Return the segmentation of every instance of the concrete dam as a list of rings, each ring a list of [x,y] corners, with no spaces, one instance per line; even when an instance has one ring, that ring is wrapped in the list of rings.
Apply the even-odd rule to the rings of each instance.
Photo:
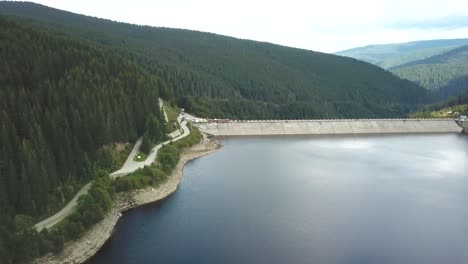
[[[312,135],[347,134],[368,134],[391,133],[460,133],[464,129],[453,119],[329,119],[325,120],[228,120],[222,120],[210,122],[197,123],[193,124],[198,127],[201,131],[216,136],[239,136],[262,135]]]

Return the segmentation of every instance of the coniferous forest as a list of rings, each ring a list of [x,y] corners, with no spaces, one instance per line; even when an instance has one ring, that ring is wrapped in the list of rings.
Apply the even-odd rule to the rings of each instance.
[[[97,169],[111,169],[112,163],[110,155],[104,147],[115,142],[134,142],[145,131],[145,119],[149,116],[163,122],[158,103],[159,93],[165,87],[158,78],[149,74],[129,61],[101,48],[63,36],[55,36],[32,27],[1,18],[0,23],[0,118],[0,257],[12,255],[23,246],[18,222],[26,216],[33,220],[54,213],[64,205],[82,185],[95,178]]]
[[[401,77],[415,82],[429,90],[433,91],[437,99],[444,101],[450,97],[454,97],[468,90],[468,46],[466,45],[423,60],[416,61],[397,67],[391,69],[394,73]]]
[[[188,111],[203,117],[248,119],[301,118],[388,117],[402,116],[430,100],[428,92],[414,83],[401,79],[378,67],[358,60],[322,53],[259,42],[194,31],[133,25],[76,14],[26,2],[0,2],[0,13],[42,26],[52,32],[66,34],[110,48],[116,52],[131,58],[150,73],[161,77],[168,86],[170,95],[174,96],[177,104]]]
[[[468,91],[465,92],[455,97],[451,97],[451,98],[441,103],[430,105],[416,112],[411,113],[410,117],[419,118],[455,118],[460,115],[468,115]]]
[[[146,149],[164,136],[164,122],[158,103],[158,96],[202,117],[250,119],[274,119],[395,117],[404,115],[431,101],[431,96],[424,88],[373,65],[353,59],[293,48],[193,31],[131,25],[74,14],[31,3],[1,1],[0,6],[0,80],[0,253],[2,263],[22,263],[50,250],[60,249],[63,239],[61,235],[52,234],[52,239],[39,239],[31,228],[33,224],[59,210],[84,185],[92,180],[98,182],[83,203],[94,211],[78,210],[78,215],[93,214],[97,221],[109,205],[108,193],[104,190],[109,186],[107,172],[121,165],[112,150],[113,143],[134,143],[140,136],[145,135]],[[163,170],[170,170],[179,151],[168,147],[160,159],[167,163]],[[68,232],[73,237],[93,223],[89,222],[71,228]],[[118,186],[124,189],[134,186],[123,179]],[[93,195],[102,199],[93,202]],[[92,204],[101,201],[106,201],[101,205]]]

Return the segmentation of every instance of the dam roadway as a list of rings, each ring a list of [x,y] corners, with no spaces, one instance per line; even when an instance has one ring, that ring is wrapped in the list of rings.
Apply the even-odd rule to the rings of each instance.
[[[266,135],[320,135],[343,134],[378,134],[401,133],[459,133],[463,130],[462,125],[457,124],[457,121],[453,119],[318,119],[316,120],[220,120],[216,121],[195,123],[194,125],[204,132],[216,136],[243,136]]]

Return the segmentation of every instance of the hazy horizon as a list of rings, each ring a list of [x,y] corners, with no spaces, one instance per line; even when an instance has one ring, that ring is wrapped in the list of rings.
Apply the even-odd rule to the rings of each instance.
[[[444,2],[415,0],[410,2],[383,0],[376,1],[364,0],[349,2],[334,0],[318,3],[294,0],[286,2],[282,1],[261,1],[251,2],[244,0],[222,3],[212,0],[203,0],[199,1],[185,0],[166,2],[143,0],[126,1],[120,0],[113,1],[103,0],[98,2],[87,0],[80,1],[60,0],[34,0],[33,2],[75,13],[129,23],[133,24],[194,30],[208,32],[240,38],[273,43],[286,46],[331,53],[353,48],[371,45],[407,42],[422,40],[462,38],[468,38],[468,1],[450,0]]]

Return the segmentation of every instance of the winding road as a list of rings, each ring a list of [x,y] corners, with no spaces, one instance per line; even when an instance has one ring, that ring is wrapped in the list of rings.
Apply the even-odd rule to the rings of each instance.
[[[181,121],[181,115],[177,119],[183,130],[183,134],[178,137],[164,142],[159,144],[153,148],[145,161],[139,162],[134,160],[134,156],[138,153],[133,151],[127,159],[122,168],[110,174],[110,177],[113,179],[127,175],[133,172],[146,166],[150,166],[156,159],[157,154],[158,150],[164,146],[164,145],[168,144],[172,141],[173,142],[177,141],[189,135],[190,132],[187,126],[187,121]]]
[[[177,120],[183,130],[181,136],[179,129],[171,133],[173,136],[177,132],[180,136],[177,137],[159,144],[153,148],[145,161],[137,162],[134,159],[137,154],[142,142],[142,137],[138,139],[121,169],[114,172],[109,175],[111,179],[115,179],[119,177],[122,177],[134,172],[139,169],[149,166],[156,160],[158,150],[168,143],[177,141],[189,135],[190,131],[187,126],[187,121],[183,120],[180,114]],[[49,229],[50,228],[61,221],[74,212],[74,211],[78,203],[78,198],[87,193],[92,185],[92,181],[83,187],[74,197],[69,203],[58,212],[48,218],[43,220],[35,225],[36,230],[39,232],[45,228]],[[162,110],[162,99],[158,99]],[[164,115],[167,121],[167,116],[164,110]]]
[[[88,192],[92,184],[91,182],[90,182],[83,187],[66,206],[61,209],[60,211],[48,218],[43,220],[35,225],[36,230],[39,232],[45,228],[48,229],[56,224],[62,220],[73,212],[78,203],[78,198]]]

